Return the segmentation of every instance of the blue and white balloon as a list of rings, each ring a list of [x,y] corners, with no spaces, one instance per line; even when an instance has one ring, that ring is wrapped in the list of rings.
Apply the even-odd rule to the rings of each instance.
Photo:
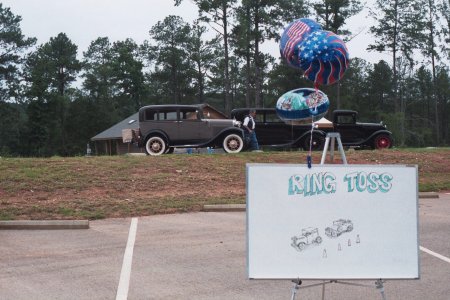
[[[327,113],[330,103],[326,94],[319,90],[308,88],[300,88],[298,89],[292,90],[282,95],[278,100],[276,106],[276,110],[279,117],[286,123],[295,125],[298,124],[310,123],[323,117]]]

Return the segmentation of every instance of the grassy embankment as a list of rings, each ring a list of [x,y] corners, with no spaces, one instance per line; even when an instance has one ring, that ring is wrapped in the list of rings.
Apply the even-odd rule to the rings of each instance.
[[[206,204],[245,203],[245,163],[294,163],[305,164],[307,152],[274,152],[252,153],[247,152],[235,155],[218,154],[166,155],[155,157],[116,156],[112,157],[34,158],[0,158],[0,219],[6,220],[17,219],[92,219],[137,216],[199,210]],[[450,191],[450,148],[440,148],[438,149],[398,149],[382,151],[346,151],[349,164],[411,164],[418,165],[419,173],[419,191]],[[321,156],[321,152],[313,153],[313,163],[319,164]],[[335,163],[340,163],[339,153],[335,154]]]

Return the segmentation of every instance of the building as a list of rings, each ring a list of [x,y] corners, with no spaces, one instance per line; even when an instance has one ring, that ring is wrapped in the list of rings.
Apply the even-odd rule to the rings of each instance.
[[[138,117],[138,113],[136,113],[109,128],[102,132],[91,138],[91,141],[94,142],[94,155],[117,155],[131,153],[145,153],[145,150],[132,143],[124,143],[122,135],[122,130],[127,129],[138,129],[139,125]]]

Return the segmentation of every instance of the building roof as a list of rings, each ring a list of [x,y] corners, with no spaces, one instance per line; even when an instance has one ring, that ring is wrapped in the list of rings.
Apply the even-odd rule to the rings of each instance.
[[[125,129],[138,129],[139,125],[138,118],[138,112],[136,112],[136,113],[132,115],[95,136],[91,138],[92,141],[103,140],[118,139],[122,139],[122,130]]]

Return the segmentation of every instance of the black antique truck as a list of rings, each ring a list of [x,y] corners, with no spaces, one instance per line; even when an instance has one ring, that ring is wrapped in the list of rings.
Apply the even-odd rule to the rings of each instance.
[[[352,110],[335,110],[332,114],[333,123],[325,119],[318,120],[314,125],[314,129],[312,132],[312,150],[322,150],[324,145],[327,132],[336,132],[340,133],[342,143],[345,148],[351,147],[361,149],[380,149],[391,148],[393,144],[392,134],[383,123],[367,123],[359,122],[357,117],[358,113]],[[287,124],[279,118],[274,108],[256,108],[256,132],[259,144],[272,147],[293,148],[302,148],[309,151],[311,138],[311,124],[295,125]],[[242,122],[250,108],[238,108],[231,111],[231,117]]]

